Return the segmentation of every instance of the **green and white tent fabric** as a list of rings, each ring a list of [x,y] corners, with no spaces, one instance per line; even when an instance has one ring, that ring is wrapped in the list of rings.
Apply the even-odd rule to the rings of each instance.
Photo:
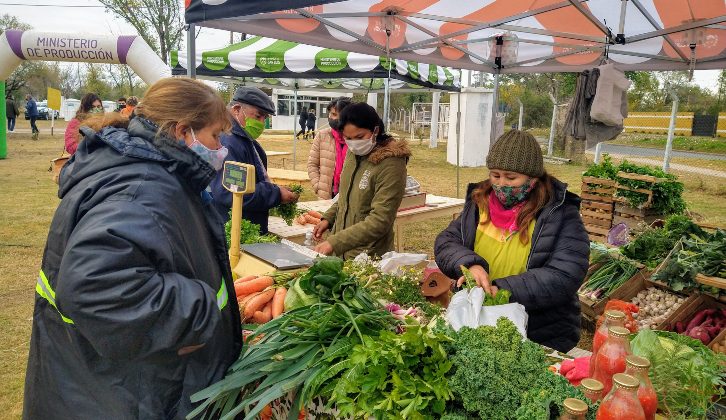
[[[270,79],[335,79],[329,83],[321,83],[319,87],[346,89],[346,83],[350,86],[357,86],[355,90],[365,90],[367,83],[370,90],[381,89],[383,84],[379,79],[388,78],[390,69],[390,77],[404,83],[392,83],[392,87],[409,87],[418,86],[432,89],[454,91],[460,88],[459,71],[450,68],[401,60],[392,60],[382,57],[325,48],[269,38],[256,36],[221,49],[201,52],[197,52],[195,61],[199,64],[196,69],[197,75],[203,77],[220,77],[251,78],[258,83],[271,84]],[[171,51],[171,65],[173,74],[180,75],[187,73],[187,57],[185,51]]]

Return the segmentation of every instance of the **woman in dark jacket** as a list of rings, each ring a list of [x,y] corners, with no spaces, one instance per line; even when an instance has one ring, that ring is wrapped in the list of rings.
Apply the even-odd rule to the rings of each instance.
[[[170,77],[151,85],[128,128],[106,127],[96,134],[83,127],[86,137],[61,172],[59,194],[61,201],[51,225],[37,284],[32,332],[25,388],[24,419],[183,419],[192,410],[190,395],[221,379],[241,350],[241,326],[228,258],[223,226],[206,190],[226,152],[218,142],[218,134],[230,126],[224,103],[212,88],[191,79]]]
[[[490,171],[489,178],[481,183],[470,185],[464,210],[436,239],[435,248],[436,262],[444,273],[450,277],[459,279],[458,284],[463,282],[461,266],[469,268],[480,286],[490,293],[495,293],[498,288],[512,291],[512,301],[522,304],[529,314],[527,334],[531,340],[561,351],[568,351],[578,343],[580,334],[580,310],[577,291],[588,269],[589,241],[579,213],[579,197],[567,191],[566,185],[545,173],[541,150],[534,137],[528,133],[512,130],[499,138],[487,157],[487,165]]]

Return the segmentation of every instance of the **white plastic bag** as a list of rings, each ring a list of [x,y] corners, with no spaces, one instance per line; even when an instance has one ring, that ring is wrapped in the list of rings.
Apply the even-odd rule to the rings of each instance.
[[[524,338],[526,334],[528,315],[525,310],[524,306],[518,303],[490,306],[483,306],[485,295],[484,290],[478,286],[469,290],[465,289],[458,292],[453,296],[447,310],[446,315],[447,321],[456,332],[464,326],[474,328],[484,325],[495,326],[497,321],[500,317],[505,317],[511,320],[515,325]]]
[[[415,265],[427,260],[427,254],[398,253],[393,251],[391,251],[384,254],[378,264],[380,269],[383,273],[397,275],[401,275],[400,268],[402,267]]]

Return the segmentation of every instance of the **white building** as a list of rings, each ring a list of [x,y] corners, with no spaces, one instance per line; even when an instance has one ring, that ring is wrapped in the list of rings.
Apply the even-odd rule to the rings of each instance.
[[[277,115],[272,117],[272,129],[279,130],[295,130],[296,132],[300,130],[298,119],[299,110],[303,107],[308,110],[314,107],[317,118],[316,123],[316,130],[319,128],[327,127],[327,106],[331,100],[343,96],[352,97],[352,93],[346,93],[326,91],[297,90],[297,107],[294,107],[295,91],[284,89],[273,89],[272,94],[272,99],[276,106]]]

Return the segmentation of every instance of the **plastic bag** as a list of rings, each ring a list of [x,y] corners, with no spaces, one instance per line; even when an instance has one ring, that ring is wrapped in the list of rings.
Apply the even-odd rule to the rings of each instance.
[[[425,261],[426,261],[428,255],[424,254],[398,253],[391,251],[384,254],[378,264],[380,269],[383,273],[397,275],[401,275],[400,268],[402,267],[409,266],[413,266]]]
[[[513,322],[523,337],[526,337],[526,332],[528,319],[528,315],[523,305],[516,303],[511,303],[502,305],[488,306],[483,306],[485,298],[485,293],[483,289],[478,287],[470,289],[465,289],[458,292],[453,296],[446,312],[446,319],[453,329],[457,331],[464,326],[474,328],[484,325],[495,326],[497,321],[500,317],[505,317]]]

